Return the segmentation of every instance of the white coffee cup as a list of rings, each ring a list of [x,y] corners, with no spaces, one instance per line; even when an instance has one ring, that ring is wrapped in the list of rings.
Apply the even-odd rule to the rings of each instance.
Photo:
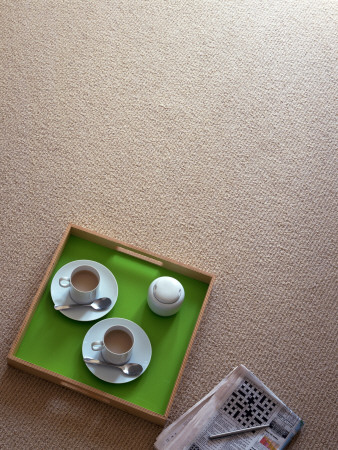
[[[82,304],[86,304],[90,303],[97,298],[98,291],[100,280],[100,276],[98,271],[93,267],[89,265],[81,265],[74,269],[69,277],[61,277],[59,280],[59,285],[64,288],[69,288],[69,293],[72,299],[77,303]]]
[[[101,351],[102,356],[106,361],[116,365],[121,365],[126,363],[130,359],[132,352],[134,344],[134,336],[132,332],[128,327],[121,325],[115,325],[106,330],[102,341],[98,341],[92,342],[91,346],[92,350],[97,351]]]

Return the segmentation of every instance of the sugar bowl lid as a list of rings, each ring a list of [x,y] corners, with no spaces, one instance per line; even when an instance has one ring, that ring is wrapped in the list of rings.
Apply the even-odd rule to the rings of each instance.
[[[153,292],[154,296],[159,302],[169,304],[177,302],[180,298],[182,291],[182,286],[180,282],[174,278],[166,276],[164,276],[157,279],[155,283],[153,288]]]

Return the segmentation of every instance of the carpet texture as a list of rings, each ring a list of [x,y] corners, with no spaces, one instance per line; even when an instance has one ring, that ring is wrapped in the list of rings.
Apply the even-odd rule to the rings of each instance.
[[[17,2],[5,0],[1,3],[0,41],[1,131],[1,284],[0,449],[150,449],[162,428],[109,406],[7,366],[6,357],[46,269],[69,221],[215,274],[217,279],[169,417],[171,422],[188,409],[239,363],[246,365],[306,422],[303,430],[289,448],[296,449],[336,449],[337,249],[337,175],[335,112],[337,105],[336,65],[337,37],[337,4],[330,0],[278,0],[271,2],[256,0],[118,1],[45,1]]]

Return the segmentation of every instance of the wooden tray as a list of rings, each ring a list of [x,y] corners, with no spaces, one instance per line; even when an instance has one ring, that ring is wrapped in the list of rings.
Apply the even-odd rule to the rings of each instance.
[[[158,424],[164,425],[167,418],[214,281],[213,275],[121,242],[74,225],[70,224],[65,232],[40,285],[7,358],[10,365],[124,410]],[[85,334],[98,321],[111,317],[122,317],[137,323],[147,334],[152,344],[152,358],[148,368],[139,378],[124,384],[113,384],[100,380],[91,373],[83,362],[81,349]],[[79,259],[87,259],[96,261],[106,266],[114,275],[118,284],[118,299],[113,309],[106,315],[97,321],[85,322],[74,321],[55,311],[50,292],[50,286],[54,275],[64,264]],[[147,290],[152,280],[164,275],[176,277],[184,287],[186,295],[182,307],[176,315],[169,317],[160,317],[153,313],[147,305]]]

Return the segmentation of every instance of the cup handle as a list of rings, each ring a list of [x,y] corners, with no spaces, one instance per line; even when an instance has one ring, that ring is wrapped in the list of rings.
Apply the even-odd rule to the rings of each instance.
[[[59,280],[59,284],[60,286],[65,288],[70,286],[70,278],[68,277],[61,277]]]
[[[99,351],[103,349],[103,341],[96,341],[92,343],[91,342],[91,347],[93,351]]]

